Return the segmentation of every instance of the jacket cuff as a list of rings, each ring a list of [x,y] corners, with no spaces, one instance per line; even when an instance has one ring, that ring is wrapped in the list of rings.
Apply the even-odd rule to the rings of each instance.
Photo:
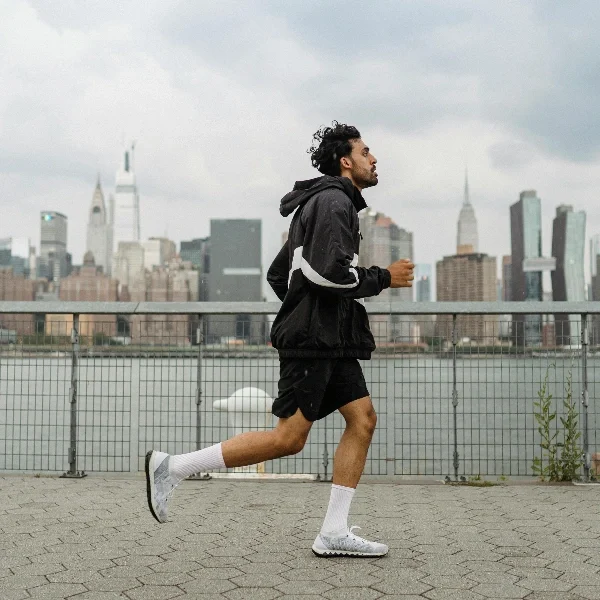
[[[382,269],[383,273],[383,285],[382,290],[385,289],[389,288],[391,284],[391,274],[388,269]]]

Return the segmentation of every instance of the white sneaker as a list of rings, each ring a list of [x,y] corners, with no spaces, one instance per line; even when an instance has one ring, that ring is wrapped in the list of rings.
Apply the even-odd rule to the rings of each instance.
[[[170,469],[171,456],[167,453],[156,451],[150,451],[146,454],[145,465],[148,503],[151,513],[159,523],[163,523],[167,521],[167,503],[170,495],[182,480],[177,478],[171,474]]]
[[[354,534],[352,531],[361,527],[354,526],[349,529],[333,535],[325,535],[321,533],[318,535],[312,547],[314,554],[321,557],[349,556],[354,557],[378,557],[386,555],[389,549],[387,545],[366,540]]]

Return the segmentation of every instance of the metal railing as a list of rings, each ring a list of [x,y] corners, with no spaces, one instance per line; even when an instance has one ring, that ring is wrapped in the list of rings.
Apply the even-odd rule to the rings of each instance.
[[[268,345],[270,321],[279,308],[279,303],[124,303],[0,302],[0,471],[64,472],[67,477],[81,477],[86,472],[136,472],[143,469],[143,457],[150,447],[173,453],[188,452],[229,438],[235,431],[275,426],[269,410],[269,398],[276,398],[279,362],[276,351]],[[552,424],[560,441],[566,382],[571,374],[583,461],[581,479],[595,478],[600,459],[596,404],[600,386],[600,303],[419,303],[409,304],[370,302],[366,304],[378,348],[370,361],[361,361],[379,418],[364,474],[384,476],[494,477],[532,477],[532,459],[542,453],[534,403],[546,377],[557,415]],[[313,474],[325,480],[331,477],[334,451],[345,424],[338,413],[316,423],[303,452],[258,466],[261,473]],[[254,388],[248,394],[265,394],[261,410],[233,415],[218,409],[217,401],[230,398],[245,388]]]

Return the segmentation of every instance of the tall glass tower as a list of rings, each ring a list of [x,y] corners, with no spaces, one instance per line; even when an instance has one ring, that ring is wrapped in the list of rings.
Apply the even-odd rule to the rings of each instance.
[[[140,242],[140,221],[139,198],[134,167],[134,144],[133,144],[123,152],[121,165],[116,174],[116,185],[114,199],[113,242],[112,247],[114,253],[118,247],[119,242]]]
[[[600,234],[595,234],[590,241],[590,267],[591,279],[592,283],[588,300],[599,301],[600,299],[600,271],[599,267],[600,263]]]
[[[521,192],[519,201],[510,207],[511,223],[511,244],[512,264],[511,268],[512,282],[512,301],[539,301],[543,300],[542,275],[542,270],[530,270],[527,266],[527,260],[531,265],[532,259],[542,259],[541,201],[534,190]],[[531,346],[540,345],[542,340],[542,315],[513,315],[513,334],[516,338],[516,343]]]
[[[559,205],[556,211],[556,216],[553,222],[552,254],[556,259],[556,270],[552,272],[552,289],[554,301],[585,301],[586,297],[584,267],[585,232],[586,220],[585,211],[574,212],[571,205]],[[578,332],[579,317],[572,315],[557,314],[555,317],[557,341],[562,344],[572,344]]]

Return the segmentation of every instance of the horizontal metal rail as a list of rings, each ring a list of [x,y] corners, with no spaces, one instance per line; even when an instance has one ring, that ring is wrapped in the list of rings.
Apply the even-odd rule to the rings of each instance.
[[[276,314],[281,306],[280,302],[142,302],[86,302],[34,301],[30,302],[0,301],[0,313],[19,314],[30,314],[149,315],[225,315],[246,314],[265,315]],[[556,314],[600,314],[600,302],[398,302],[374,302],[365,302],[367,313],[374,315],[468,315],[541,314],[545,315]]]

